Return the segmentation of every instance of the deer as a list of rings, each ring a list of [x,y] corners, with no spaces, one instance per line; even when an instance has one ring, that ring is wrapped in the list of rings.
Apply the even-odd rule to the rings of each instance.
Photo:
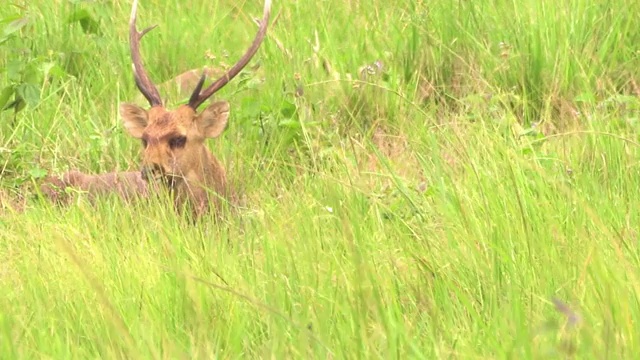
[[[147,197],[150,191],[162,186],[172,194],[174,205],[180,211],[189,209],[197,219],[213,208],[219,210],[223,202],[231,197],[231,190],[227,180],[225,168],[206,146],[205,140],[219,137],[227,127],[230,111],[229,102],[222,100],[214,101],[201,111],[197,109],[215,93],[225,86],[246,67],[261,45],[266,35],[271,9],[271,0],[265,0],[261,22],[253,41],[241,58],[229,70],[203,90],[207,72],[203,71],[187,103],[170,110],[166,107],[155,84],[151,80],[143,64],[140,49],[140,41],[155,25],[138,32],[136,24],[138,0],[134,0],[129,21],[129,42],[134,80],[139,91],[150,104],[148,109],[132,103],[121,103],[119,110],[123,125],[129,135],[141,141],[143,147],[140,171],[124,172],[117,176],[112,173],[97,175],[90,175],[78,172],[69,172],[61,178],[51,178],[41,188],[46,196],[55,200],[59,190],[68,187],[79,187],[95,195],[110,190],[127,195]]]

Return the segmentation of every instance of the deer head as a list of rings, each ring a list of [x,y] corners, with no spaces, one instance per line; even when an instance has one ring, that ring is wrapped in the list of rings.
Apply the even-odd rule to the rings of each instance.
[[[142,63],[139,46],[141,38],[156,26],[151,27],[139,32],[136,27],[137,0],[134,0],[129,25],[129,39],[135,83],[150,105],[150,109],[144,109],[136,105],[126,103],[121,105],[120,110],[124,125],[130,135],[141,140],[143,148],[141,171],[142,178],[146,180],[159,180],[176,192],[177,203],[189,198],[194,199],[197,213],[207,207],[207,188],[225,197],[226,189],[226,178],[224,168],[206,147],[205,139],[218,137],[224,130],[229,117],[230,107],[226,101],[217,101],[210,104],[202,111],[198,113],[198,107],[206,100],[232,80],[248,63],[257,51],[265,37],[270,14],[271,0],[265,0],[263,15],[258,31],[251,45],[239,61],[222,76],[205,89],[202,89],[206,75],[202,75],[187,103],[174,109],[166,109],[157,88],[150,79]]]

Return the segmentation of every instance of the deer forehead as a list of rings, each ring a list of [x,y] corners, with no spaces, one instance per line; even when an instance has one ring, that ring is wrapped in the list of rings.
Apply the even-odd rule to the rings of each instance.
[[[146,128],[142,135],[142,139],[148,141],[150,145],[156,144],[164,141],[168,141],[176,137],[183,136],[187,136],[187,131],[185,127],[179,126],[175,126],[173,124],[166,126],[161,126],[151,125]]]
[[[149,112],[149,121],[145,131],[145,136],[152,138],[160,138],[172,135],[181,135],[186,136],[189,129],[195,118],[195,112],[189,107],[183,106],[173,111],[168,111],[163,108],[152,108]]]

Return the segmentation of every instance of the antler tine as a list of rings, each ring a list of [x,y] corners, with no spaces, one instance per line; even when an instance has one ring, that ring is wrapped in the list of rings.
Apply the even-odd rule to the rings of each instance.
[[[137,10],[138,0],[134,0],[129,25],[129,34],[130,48],[132,60],[132,65],[136,86],[149,102],[151,106],[162,105],[162,101],[159,92],[149,77],[142,63],[140,52],[140,41],[143,36],[156,27],[155,25],[145,29],[141,32],[137,31],[136,26]]]
[[[235,65],[225,74],[213,83],[202,92],[200,92],[202,84],[199,83],[190,98],[189,106],[195,110],[207,99],[223,87],[239,73],[249,62],[255,54],[263,41],[266,34],[271,8],[271,0],[265,0],[262,20],[258,31],[250,47]],[[205,79],[202,77],[201,81]]]
[[[189,104],[195,104],[198,100],[199,95],[203,85],[206,78],[206,73],[203,72],[192,94],[189,99]]]

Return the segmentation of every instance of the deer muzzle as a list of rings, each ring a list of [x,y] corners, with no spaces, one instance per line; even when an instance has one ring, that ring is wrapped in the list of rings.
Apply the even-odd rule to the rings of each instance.
[[[151,165],[145,165],[141,167],[141,176],[144,181],[154,180],[160,177],[164,174],[163,170],[161,166],[157,164],[153,164]]]
[[[168,188],[173,189],[182,178],[181,176],[173,175],[167,172],[161,165],[154,164],[152,165],[146,165],[141,167],[141,178],[146,182],[152,182],[161,183],[168,187]]]

